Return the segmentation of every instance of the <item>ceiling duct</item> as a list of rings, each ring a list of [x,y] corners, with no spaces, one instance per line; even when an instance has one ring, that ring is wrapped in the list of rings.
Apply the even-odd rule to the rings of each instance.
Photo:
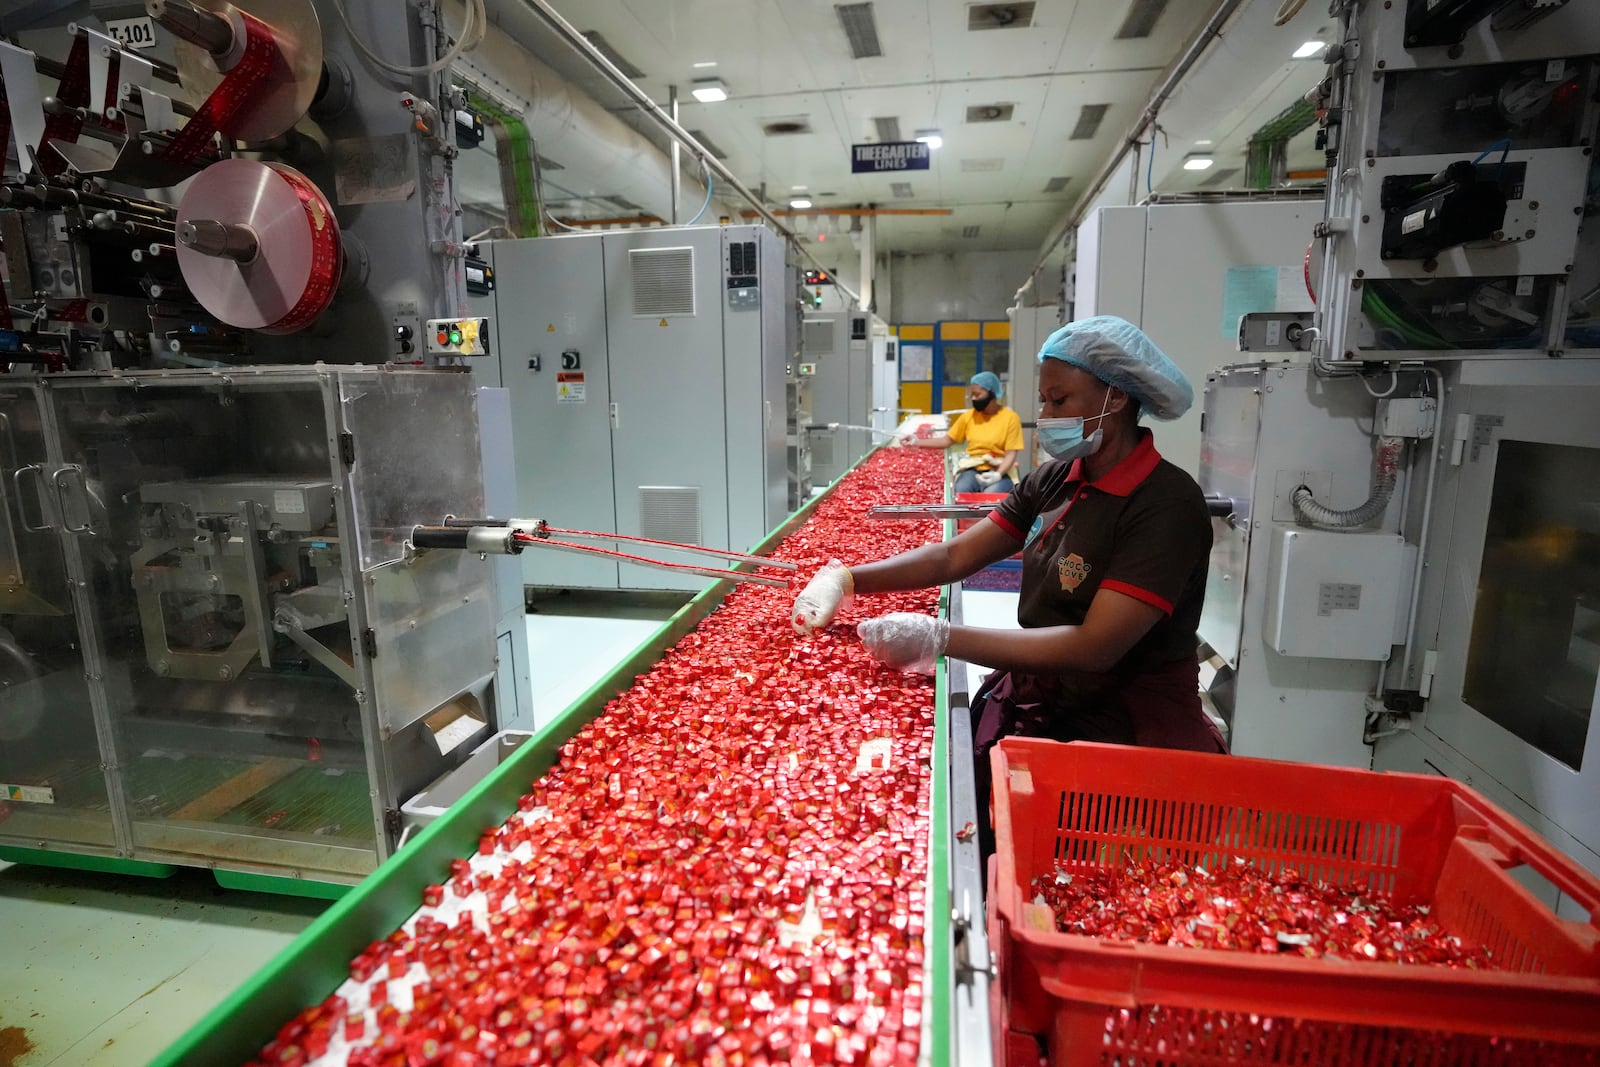
[[[962,159],[960,163],[960,171],[969,173],[978,172],[997,172],[1003,169],[1005,161],[1003,157],[978,158]]]
[[[980,230],[980,225],[968,225],[963,228],[961,232],[962,237],[967,239],[978,238]]]
[[[625,198],[646,212],[666,219],[671,213],[671,166],[667,154],[592,97],[540,61],[498,24],[490,23],[481,46],[456,60],[454,72],[507,110],[519,114],[540,157],[560,160],[570,184]],[[704,183],[686,176],[683,182],[682,203],[697,204],[706,196]],[[458,22],[465,14],[458,5],[444,4],[447,21]]]
[[[1035,6],[1034,2],[974,4],[968,7],[968,31],[975,31],[1029,27],[1032,22]]]
[[[1114,36],[1115,39],[1122,40],[1147,38],[1151,35],[1157,22],[1168,6],[1169,0],[1134,0],[1126,17]]]
[[[720,160],[726,160],[728,157],[725,151],[717,144],[702,130],[694,129],[687,132],[714,157]]]
[[[1015,105],[1008,103],[970,106],[966,110],[966,123],[972,123],[1003,122],[1012,120]]]
[[[1071,178],[1066,176],[1059,176],[1049,179],[1042,191],[1047,194],[1059,193],[1063,191],[1071,180]]]
[[[1095,137],[1109,109],[1110,104],[1090,104],[1082,106],[1078,120],[1072,132],[1069,136],[1069,140],[1088,140]]]
[[[898,142],[902,140],[899,122],[897,117],[877,117],[873,119],[875,125],[878,142],[887,143]]]
[[[631,79],[637,79],[645,76],[644,72],[622,57],[598,31],[583,31],[582,36],[586,39],[610,62]]]
[[[905,199],[914,197],[911,182],[892,182],[890,187],[894,197]]]
[[[848,42],[853,57],[858,59],[879,57],[883,55],[879,39],[872,2],[867,3],[835,4],[835,11]]]

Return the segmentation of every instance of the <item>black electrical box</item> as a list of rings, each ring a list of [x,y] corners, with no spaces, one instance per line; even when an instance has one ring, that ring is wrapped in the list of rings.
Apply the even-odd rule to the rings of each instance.
[[[1468,29],[1505,4],[1507,0],[1407,0],[1404,46],[1409,50],[1413,48],[1454,45],[1462,41]]]
[[[1437,175],[1390,175],[1381,183],[1381,205],[1385,213],[1380,256],[1385,259],[1430,259],[1445,249],[1471,241],[1491,239],[1502,231],[1507,207],[1509,170],[1516,174],[1515,185],[1520,188],[1520,174],[1526,165],[1480,167],[1468,161],[1457,161]]]
[[[456,109],[454,118],[455,142],[458,149],[469,150],[480,145],[485,138],[485,127],[480,115],[468,108]]]
[[[464,259],[465,282],[468,293],[474,295],[487,295],[495,290],[494,272],[492,267],[483,259],[473,256],[469,256]]]

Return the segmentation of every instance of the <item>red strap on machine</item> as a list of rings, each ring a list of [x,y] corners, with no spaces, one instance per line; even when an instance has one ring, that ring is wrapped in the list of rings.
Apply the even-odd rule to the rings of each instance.
[[[276,40],[268,26],[247,13],[240,12],[245,27],[246,41],[243,56],[224,76],[222,81],[197,110],[163,153],[165,159],[187,163],[198,157],[218,130],[227,132],[237,118],[248,110],[254,92],[268,77],[279,55]]]
[[[311,229],[312,249],[311,269],[304,290],[296,304],[280,319],[264,329],[271,332],[292,332],[306,326],[325,310],[331,302],[342,272],[343,260],[342,245],[339,228],[330,206],[315,185],[303,175],[287,167],[269,164],[295,191],[305,211]]]
[[[37,165],[46,175],[55,175],[64,170],[67,164],[60,156],[44,151],[46,145],[55,139],[75,144],[81,132],[83,122],[74,109],[89,106],[88,55],[88,43],[86,35],[78,35],[73,42],[55,98],[68,108],[58,114],[47,116],[38,151]]]

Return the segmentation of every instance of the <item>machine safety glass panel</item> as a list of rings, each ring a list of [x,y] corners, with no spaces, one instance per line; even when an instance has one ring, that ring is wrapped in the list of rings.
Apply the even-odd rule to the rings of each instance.
[[[142,858],[178,854],[352,876],[372,869],[376,838],[362,724],[347,665],[353,661],[344,539],[338,523],[324,394],[311,373],[252,376],[178,372],[131,379],[90,379],[55,385],[50,394],[65,464],[58,476],[61,522],[82,555],[92,609],[86,628],[104,657],[104,689],[120,782],[136,853]]]
[[[978,344],[945,342],[941,345],[943,360],[943,380],[946,385],[965,388],[972,378],[979,370]]]
[[[1463,690],[1465,702],[1529,744],[1575,770],[1581,769],[1600,669],[1600,449],[1503,440],[1498,453]]]
[[[61,539],[61,510],[53,484],[61,465],[51,462],[37,392],[15,385],[0,392],[0,622],[0,843],[114,845],[113,819]]]
[[[404,548],[413,526],[438,524],[448,517],[482,517],[485,510],[474,384],[468,375],[406,375],[346,372],[339,379],[343,423],[349,440],[351,498],[369,601],[373,680],[383,727],[395,733],[423,721],[416,744],[439,759],[486,725],[487,688],[495,670],[492,635],[497,621],[491,565],[470,552],[437,551],[406,558]]]

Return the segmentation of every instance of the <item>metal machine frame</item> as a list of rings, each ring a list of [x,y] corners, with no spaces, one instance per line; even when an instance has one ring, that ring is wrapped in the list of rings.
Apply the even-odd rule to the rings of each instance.
[[[410,525],[485,509],[474,387],[469,377],[427,371],[325,367],[63,375],[8,383],[6,415],[17,450],[4,457],[7,517],[27,531],[17,553],[19,586],[36,588],[8,604],[7,667],[29,666],[28,676],[0,691],[0,717],[7,739],[0,779],[20,789],[0,826],[5,855],[68,852],[159,864],[192,864],[320,881],[352,882],[398,847],[401,803],[455,765],[503,718],[494,631],[499,620],[491,564],[471,553],[413,553],[404,542]],[[162,590],[196,598],[176,629]]]

